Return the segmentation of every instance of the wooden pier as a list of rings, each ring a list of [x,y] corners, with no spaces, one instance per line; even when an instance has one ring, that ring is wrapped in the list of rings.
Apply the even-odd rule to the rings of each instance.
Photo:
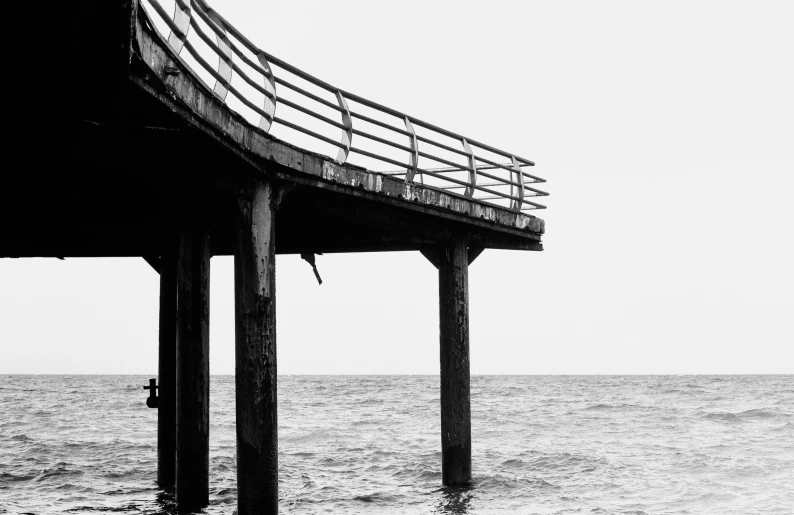
[[[63,81],[58,113],[40,121],[51,137],[16,152],[30,152],[27,169],[7,175],[0,210],[7,223],[0,241],[0,258],[141,257],[160,275],[158,415],[158,484],[173,488],[180,511],[196,511],[207,504],[209,488],[209,290],[212,255],[234,255],[238,514],[278,512],[277,376],[275,255],[419,250],[439,272],[439,304],[442,480],[445,485],[467,485],[472,478],[469,379],[468,265],[485,249],[542,250],[543,221],[528,212],[543,207],[529,199],[547,194],[531,185],[544,181],[525,170],[534,163],[335,88],[258,49],[202,0],[176,0],[176,13],[166,13],[155,0],[108,2],[82,2],[67,22],[76,28],[68,50],[53,57],[73,80]],[[269,135],[270,127],[280,123],[339,148],[335,158],[308,151]],[[245,96],[233,87],[232,73],[260,85],[261,99],[249,100],[259,124],[230,109],[224,100],[228,94]],[[190,38],[213,41],[217,57],[202,59],[214,72],[215,84],[206,84],[179,54],[197,51]],[[328,125],[327,133],[301,126],[275,114],[282,103]],[[364,140],[406,152],[403,162],[357,145]],[[324,97],[292,85],[287,77],[297,77],[329,95]],[[383,162],[387,169],[377,171],[354,164],[355,157]],[[304,95],[306,105],[280,97],[276,87]],[[339,113],[334,121],[305,106],[312,102]],[[367,124],[395,133],[392,140],[366,131]],[[152,18],[165,15],[170,32],[158,32]],[[395,118],[394,125],[364,113],[365,109]],[[424,162],[440,164],[444,167],[422,167]]]

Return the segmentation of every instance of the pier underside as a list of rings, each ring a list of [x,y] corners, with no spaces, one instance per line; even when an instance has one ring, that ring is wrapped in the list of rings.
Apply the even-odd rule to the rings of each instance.
[[[163,231],[185,214],[185,203],[199,208],[192,216],[204,216],[211,232],[212,255],[231,255],[234,251],[234,214],[239,185],[251,178],[264,177],[278,186],[276,233],[276,253],[365,252],[421,249],[444,240],[452,229],[469,232],[471,247],[527,250],[541,250],[542,220],[450,195],[433,203],[422,199],[439,196],[435,191],[417,186],[409,189],[413,199],[380,191],[401,180],[349,166],[336,165],[331,159],[294,149],[278,141],[272,144],[292,154],[289,158],[315,162],[319,176],[298,171],[276,161],[258,160],[230,149],[211,134],[196,127],[140,88],[129,84],[123,102],[129,113],[123,124],[114,118],[116,112],[92,113],[87,109],[79,115],[63,119],[58,131],[37,154],[29,155],[27,169],[15,169],[5,177],[0,216],[11,221],[0,241],[0,257],[93,257],[161,255]],[[529,226],[516,228],[517,217]]]
[[[251,178],[267,179],[277,188],[276,253],[417,250],[446,240],[451,230],[465,230],[472,247],[541,251],[542,219],[428,187],[406,185],[402,179],[336,163],[332,159],[291,146],[257,130],[218,100],[137,14],[136,3],[82,3],[67,50],[53,55],[52,68],[72,79],[58,82],[57,102],[31,102],[21,130],[10,144],[11,162],[23,163],[4,174],[0,214],[8,223],[0,243],[0,257],[160,256],[163,230],[184,214],[184,202],[199,207],[191,216],[204,216],[210,229],[212,255],[233,255],[234,215],[239,187]]]

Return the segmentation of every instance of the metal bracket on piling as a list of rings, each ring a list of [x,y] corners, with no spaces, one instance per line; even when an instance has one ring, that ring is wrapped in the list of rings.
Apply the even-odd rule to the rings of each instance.
[[[149,379],[149,386],[143,386],[143,389],[147,389],[150,390],[149,396],[146,401],[147,406],[150,408],[158,408],[158,398],[156,394],[158,387],[156,384],[156,379],[152,378],[153,379]]]
[[[317,269],[315,259],[315,254],[311,252],[305,252],[300,255],[302,259],[308,262],[312,267],[315,276],[318,281],[318,284],[322,285],[322,280]]]

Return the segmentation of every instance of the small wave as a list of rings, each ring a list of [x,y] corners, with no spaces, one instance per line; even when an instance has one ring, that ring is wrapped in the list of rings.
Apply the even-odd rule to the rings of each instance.
[[[57,477],[69,475],[82,475],[83,471],[68,468],[70,465],[64,462],[59,462],[53,467],[42,470],[33,480],[38,482]]]
[[[757,408],[736,413],[724,412],[708,412],[704,415],[706,419],[721,421],[727,421],[758,420],[775,418],[779,416],[779,413],[773,410],[766,408]]]
[[[601,403],[584,408],[585,411],[620,411],[637,410],[641,410],[656,409],[651,406],[645,406],[634,404],[628,404],[624,403],[618,404],[607,404]]]
[[[759,409],[752,409],[741,412],[738,415],[739,417],[744,418],[765,419],[777,417],[778,413],[772,410],[765,408],[761,408]]]
[[[723,412],[710,412],[705,414],[705,418],[710,420],[727,421],[735,421],[740,419],[736,414]]]
[[[358,495],[352,498],[353,501],[361,502],[366,503],[387,503],[392,502],[398,500],[395,496],[386,494],[379,492],[368,494]]]
[[[0,475],[0,481],[5,482],[18,482],[27,481],[32,479],[36,477],[35,475],[31,474],[26,474],[16,475],[6,472],[2,472]]]
[[[622,406],[618,405],[602,404],[593,405],[584,409],[587,411],[607,411],[611,410],[622,409]]]
[[[384,400],[380,398],[367,398],[357,403],[357,405],[361,406],[374,405],[380,405],[384,404]]]
[[[525,466],[526,464],[523,460],[519,459],[509,459],[507,460],[502,462],[501,465],[506,466],[514,467],[518,467]]]
[[[11,437],[11,440],[18,441],[32,441],[34,440],[26,435],[27,434],[22,433]]]

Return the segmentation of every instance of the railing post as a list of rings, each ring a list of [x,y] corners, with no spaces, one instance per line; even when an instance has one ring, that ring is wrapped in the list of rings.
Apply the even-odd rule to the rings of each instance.
[[[468,155],[469,177],[470,186],[467,187],[464,194],[465,197],[472,198],[476,187],[477,167],[475,157],[473,151],[465,138],[462,139],[464,150]]]
[[[213,90],[224,102],[228,92],[228,88],[231,80],[232,72],[232,51],[230,41],[227,35],[227,31],[222,21],[217,13],[213,9],[208,9],[207,14],[212,21],[223,31],[224,37],[216,32],[216,40],[218,47],[223,55],[219,54],[218,71],[219,75],[225,80],[216,80]]]
[[[336,160],[339,164],[344,164],[349,154],[352,140],[352,121],[349,108],[348,107],[346,101],[341,92],[342,91],[337,90],[336,95],[339,105],[342,110],[342,120],[345,130],[342,135],[341,142],[343,146],[339,148],[338,154]]]
[[[404,117],[404,122],[406,129],[410,134],[409,141],[412,152],[409,157],[409,167],[405,179],[405,183],[412,183],[418,167],[418,143],[413,126],[407,116]]]
[[[519,164],[515,156],[511,156],[512,161],[512,165],[515,171],[515,172],[510,174],[515,176],[515,180],[518,184],[518,200],[514,200],[512,207],[515,209],[520,210],[523,202],[525,190],[524,183],[524,178],[523,173]],[[511,193],[512,195],[513,186],[511,183]]]
[[[182,0],[176,0],[173,18],[174,24],[178,27],[178,31],[171,30],[168,39],[169,44],[178,56],[184,45],[190,26],[190,22],[192,14],[189,6]]]
[[[257,54],[258,61],[266,73],[264,84],[264,89],[272,94],[272,98],[267,95],[264,96],[264,101],[263,110],[266,114],[260,118],[259,128],[268,133],[272,125],[276,109],[276,98],[277,100],[275,81],[274,75],[267,59],[261,49]]]

